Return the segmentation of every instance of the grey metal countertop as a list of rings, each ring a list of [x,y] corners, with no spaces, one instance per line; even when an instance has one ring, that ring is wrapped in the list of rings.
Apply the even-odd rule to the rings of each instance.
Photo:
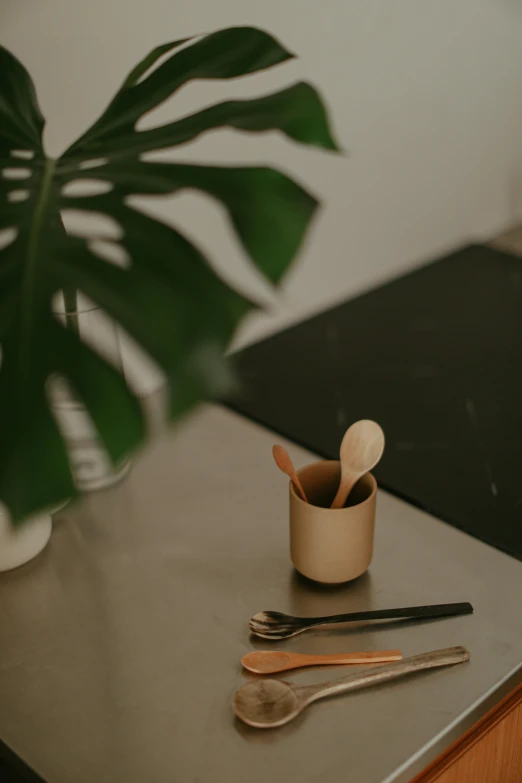
[[[522,592],[522,564],[382,492],[378,500],[375,558],[366,576],[340,588],[320,588],[298,577],[290,566],[288,550],[287,483],[272,463],[270,448],[275,439],[271,433],[221,408],[206,408],[175,433],[161,440],[134,468],[127,481],[108,492],[93,495],[56,526],[49,548],[32,564],[0,577],[0,739],[49,783],[196,783],[337,782],[380,783],[407,781],[519,681],[522,675],[522,626],[519,603]],[[257,731],[236,723],[230,706],[234,692],[244,680],[238,660],[249,649],[270,647],[270,643],[249,637],[248,618],[263,608],[305,615],[465,600],[474,603],[475,615],[431,622],[376,625],[359,629],[313,632],[279,644],[278,648],[313,653],[400,647],[406,655],[462,643],[472,652],[471,663],[316,704],[293,723],[279,730]],[[333,668],[298,671],[284,677],[303,684],[345,674],[346,670]],[[294,446],[291,451],[298,466],[313,458]]]

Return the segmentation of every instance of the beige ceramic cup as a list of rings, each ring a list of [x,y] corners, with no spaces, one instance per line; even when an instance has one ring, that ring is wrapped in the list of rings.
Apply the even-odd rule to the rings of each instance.
[[[297,472],[309,502],[305,503],[298,495],[290,481],[290,533],[291,559],[296,569],[303,575],[317,582],[333,584],[346,582],[363,574],[371,563],[373,552],[377,484],[374,476],[368,473],[356,484],[348,498],[347,505],[340,509],[331,509],[330,505],[336,493],[340,479],[340,463],[336,461],[320,461],[307,466]]]

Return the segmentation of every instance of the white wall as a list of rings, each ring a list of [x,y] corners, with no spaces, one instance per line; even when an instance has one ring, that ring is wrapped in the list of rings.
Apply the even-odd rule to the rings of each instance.
[[[48,122],[47,137],[49,151],[56,154],[98,114],[133,63],[157,43],[234,24],[252,23],[269,29],[300,55],[302,59],[269,73],[223,86],[203,84],[190,86],[157,115],[168,119],[221,97],[261,93],[298,78],[310,78],[322,89],[331,107],[338,136],[351,154],[343,158],[291,146],[278,137],[242,138],[222,131],[177,152],[179,158],[212,161],[266,161],[279,164],[297,175],[325,199],[325,207],[296,266],[288,278],[283,295],[273,304],[271,314],[249,324],[242,334],[245,340],[316,310],[470,238],[485,237],[503,229],[522,215],[522,2],[518,0],[266,0],[256,3],[245,0],[193,0],[189,3],[160,0],[137,2],[130,0],[0,0],[0,41],[13,50],[32,71]],[[246,265],[217,207],[189,194],[156,207],[195,237],[249,291],[268,291]]]

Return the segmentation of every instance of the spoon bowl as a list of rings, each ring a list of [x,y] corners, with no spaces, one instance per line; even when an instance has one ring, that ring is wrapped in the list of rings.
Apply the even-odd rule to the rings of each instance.
[[[255,635],[262,638],[277,639],[281,639],[288,638],[306,630],[307,626],[303,622],[304,618],[300,618],[274,611],[263,611],[255,614],[249,621],[249,628]]]
[[[258,680],[248,683],[237,691],[234,700],[234,709],[236,716],[249,725],[258,728],[268,728],[281,726],[295,718],[306,706],[306,702],[299,698],[296,692],[289,683],[283,681],[269,679],[271,680]]]
[[[260,674],[268,674],[283,671],[287,669],[292,660],[292,654],[278,651],[255,651],[244,655],[241,659],[241,663],[244,668],[253,673]]]
[[[384,451],[385,439],[382,427],[372,420],[360,420],[351,425],[346,432],[343,438],[340,449],[341,471],[341,479],[338,491],[331,505],[332,510],[344,507],[349,494],[359,479],[374,468],[380,460]]]
[[[308,502],[306,494],[303,488],[291,459],[288,453],[284,447],[276,444],[273,447],[272,451],[274,460],[281,471],[289,476],[301,498],[307,503]]]

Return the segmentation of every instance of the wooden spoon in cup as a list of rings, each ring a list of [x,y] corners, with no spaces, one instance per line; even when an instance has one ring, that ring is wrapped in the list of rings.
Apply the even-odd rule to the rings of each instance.
[[[298,477],[289,454],[283,446],[279,445],[274,445],[272,451],[275,462],[282,472],[289,476],[302,499],[306,502],[308,502],[305,492]]]
[[[374,468],[381,458],[384,450],[385,440],[383,430],[376,422],[369,420],[360,420],[349,427],[344,436],[340,447],[341,479],[339,488],[331,506],[332,510],[344,507],[349,494],[359,479]]]

